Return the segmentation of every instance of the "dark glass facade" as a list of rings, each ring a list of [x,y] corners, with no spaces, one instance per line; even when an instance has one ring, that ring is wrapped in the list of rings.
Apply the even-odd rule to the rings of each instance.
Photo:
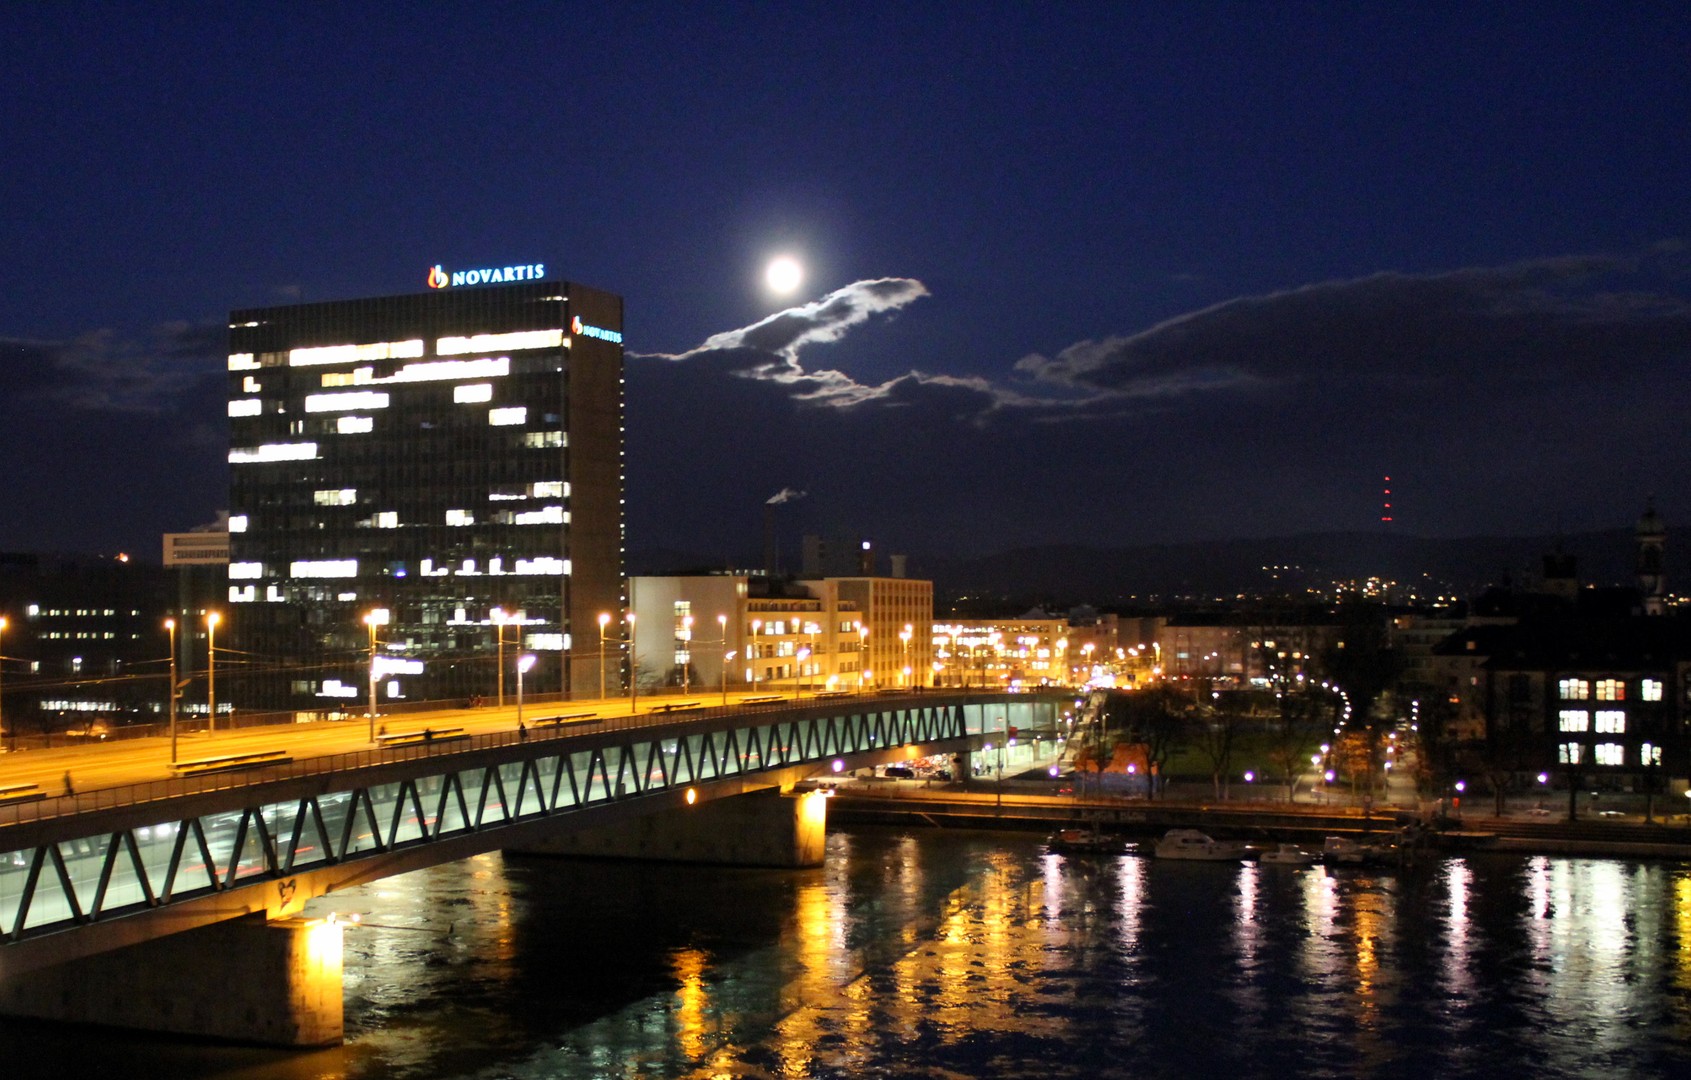
[[[507,698],[514,694],[516,657],[531,652],[538,660],[525,679],[531,693],[596,687],[597,612],[621,612],[622,302],[616,296],[570,283],[540,280],[391,297],[233,312],[230,319],[231,537],[227,623],[219,632],[219,681],[244,708],[360,712],[367,698],[371,638],[365,616],[377,611],[379,653],[398,661],[421,661],[422,671],[385,674],[379,681],[382,700],[453,700],[497,693],[501,633]]]

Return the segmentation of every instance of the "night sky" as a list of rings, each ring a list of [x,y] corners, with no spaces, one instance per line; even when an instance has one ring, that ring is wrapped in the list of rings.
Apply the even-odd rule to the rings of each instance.
[[[1691,390],[1691,22],[1679,4],[1027,4],[679,5],[595,4],[63,4],[0,5],[0,477],[0,550],[159,553],[159,534],[208,522],[227,502],[224,335],[230,308],[423,291],[428,266],[532,264],[627,298],[628,546],[738,559],[760,551],[765,501],[783,489],[805,493],[777,508],[781,531],[873,536],[884,551],[985,553],[1042,541],[1103,545],[1385,528],[1428,537],[1583,530],[1629,524],[1652,493],[1670,526],[1691,521],[1686,412]],[[794,296],[772,296],[762,271],[780,253],[799,258],[807,278]],[[1395,521],[1380,523],[1388,474]]]

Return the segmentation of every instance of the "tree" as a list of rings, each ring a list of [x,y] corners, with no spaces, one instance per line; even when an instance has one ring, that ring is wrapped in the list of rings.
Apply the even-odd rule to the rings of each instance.
[[[1127,694],[1115,695],[1112,701],[1112,717],[1128,740],[1143,746],[1151,774],[1150,795],[1154,798],[1166,765],[1173,754],[1185,741],[1190,707],[1168,683],[1160,683],[1154,686]]]
[[[1225,801],[1228,796],[1227,781],[1231,771],[1233,753],[1238,734],[1244,724],[1247,704],[1241,694],[1231,693],[1212,695],[1212,703],[1198,708],[1193,724],[1195,745],[1209,764],[1216,799]]]
[[[1387,612],[1381,604],[1352,599],[1343,602],[1338,610],[1340,633],[1319,659],[1325,678],[1342,696],[1350,712],[1340,723],[1362,733],[1368,786],[1370,797],[1379,762],[1379,734],[1383,723],[1377,723],[1376,709],[1395,688],[1403,670],[1403,658],[1391,641]]]

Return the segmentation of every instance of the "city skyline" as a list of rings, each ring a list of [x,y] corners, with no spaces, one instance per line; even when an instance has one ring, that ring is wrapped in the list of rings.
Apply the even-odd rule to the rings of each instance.
[[[1629,523],[1652,493],[1671,529],[1691,467],[1676,420],[1691,340],[1685,205],[1686,30],[1667,9],[1383,12],[1205,7],[1177,12],[992,8],[962,27],[942,9],[861,8],[827,17],[506,6],[497,24],[457,27],[406,13],[65,7],[0,14],[22,87],[0,128],[13,167],[0,181],[0,235],[12,256],[0,298],[0,453],[14,479],[0,550],[117,551],[155,558],[160,534],[207,522],[228,500],[222,358],[230,309],[423,292],[429,269],[531,263],[628,297],[628,546],[736,556],[760,550],[765,501],[791,489],[783,529],[874,536],[881,550],[988,552],[1041,541],[1110,545],[1376,529],[1435,536],[1583,531]],[[761,283],[765,264],[785,253],[805,269],[797,292],[778,298]]]

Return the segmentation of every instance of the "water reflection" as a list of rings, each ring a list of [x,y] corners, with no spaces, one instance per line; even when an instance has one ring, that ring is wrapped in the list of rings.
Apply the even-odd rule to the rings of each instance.
[[[1691,1064],[1691,871],[1682,866],[1495,855],[1433,861],[1397,872],[1281,868],[1048,855],[1031,836],[865,830],[831,835],[826,868],[792,872],[483,857],[336,895],[333,907],[363,914],[365,927],[347,934],[348,1047],[302,1055],[59,1034],[0,1024],[0,1052],[75,1076],[118,1067],[148,1076],[384,1079],[402,1077],[1074,1077],[1441,1077],[1670,1075]]]

